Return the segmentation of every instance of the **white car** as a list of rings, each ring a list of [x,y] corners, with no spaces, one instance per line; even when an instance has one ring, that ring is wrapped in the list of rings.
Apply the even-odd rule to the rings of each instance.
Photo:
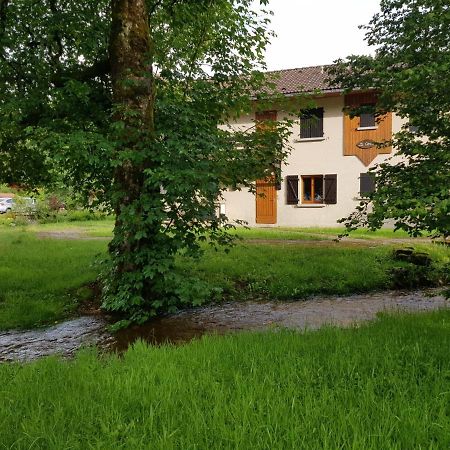
[[[14,205],[14,199],[12,198],[0,198],[0,214],[8,213],[9,212],[13,209]]]
[[[29,215],[34,213],[36,209],[36,199],[29,197],[14,197],[16,198],[9,197],[4,198],[0,198],[0,214],[6,213],[14,210],[16,213],[24,215]]]

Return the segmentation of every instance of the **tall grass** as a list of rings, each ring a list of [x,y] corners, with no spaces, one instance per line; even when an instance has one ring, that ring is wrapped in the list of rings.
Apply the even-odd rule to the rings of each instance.
[[[387,289],[393,287],[393,273],[396,268],[410,265],[393,260],[392,247],[388,246],[363,247],[339,245],[322,246],[262,245],[252,245],[244,243],[235,247],[227,254],[212,251],[207,251],[204,257],[199,261],[180,260],[179,264],[184,270],[195,274],[213,285],[217,285],[229,290],[232,296],[250,296],[284,300],[298,299],[317,294],[348,294]],[[450,266],[450,249],[441,246],[420,244],[416,248],[429,252],[435,263],[435,267],[419,269],[424,273],[427,269],[431,278],[444,270],[445,265]],[[414,279],[410,283],[414,287]]]
[[[345,330],[329,328],[303,334],[291,331],[240,334],[223,337],[207,337],[181,347],[149,347],[139,342],[121,358],[114,356],[98,358],[94,351],[84,351],[73,361],[63,361],[53,358],[26,365],[0,364],[0,448],[84,449],[88,448],[123,449],[335,449],[339,448],[374,449],[450,448],[450,311],[442,311],[424,315],[385,317],[372,324]]]
[[[268,298],[273,299],[297,299],[316,294],[345,294],[391,288],[393,269],[406,264],[392,260],[392,248],[384,246],[360,247],[337,244],[314,246],[252,244],[244,242],[240,243],[228,253],[207,249],[204,256],[198,261],[180,257],[177,262],[177,269],[188,275],[194,275],[206,281],[211,287],[221,288],[228,299]],[[0,329],[26,328],[51,322],[65,317],[77,307],[77,289],[97,278],[99,268],[92,266],[98,255],[106,256],[106,242],[93,240],[40,239],[35,236],[34,231],[58,231],[55,224],[13,230],[0,226]],[[450,252],[448,248],[419,244],[420,249],[430,252],[438,268],[450,263]],[[82,223],[80,228],[72,227],[71,231],[84,230],[102,233],[107,232],[112,223],[101,222],[97,224]]]
[[[34,235],[26,231],[1,229],[0,237],[0,329],[17,328],[26,328],[60,319],[72,311],[76,306],[76,295],[75,290],[84,284],[94,280],[98,269],[92,265],[97,255],[106,251],[106,242],[89,241],[37,239]]]

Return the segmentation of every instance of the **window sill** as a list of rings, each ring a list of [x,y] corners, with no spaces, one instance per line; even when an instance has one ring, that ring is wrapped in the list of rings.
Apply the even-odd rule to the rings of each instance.
[[[323,204],[301,204],[293,206],[296,208],[307,208],[305,209],[312,208],[323,208],[327,205]]]
[[[294,143],[310,142],[323,141],[327,138],[324,137],[314,137],[310,138],[302,138],[294,140]]]
[[[358,126],[357,131],[365,131],[376,130],[379,128],[376,126],[372,126],[374,127],[359,127]]]

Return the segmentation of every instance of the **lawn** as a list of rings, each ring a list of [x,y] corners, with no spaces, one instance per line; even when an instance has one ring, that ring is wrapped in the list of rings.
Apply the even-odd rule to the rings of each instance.
[[[150,347],[140,341],[123,355],[99,355],[92,349],[83,350],[72,360],[49,358],[27,364],[0,364],[0,448],[84,449],[88,448],[161,449],[189,448],[208,449],[365,448],[450,448],[450,310],[418,315],[383,315],[375,322],[347,329],[327,327],[315,332],[302,332],[274,329],[264,332],[205,337],[182,346]],[[298,299],[315,294],[339,294],[391,288],[393,270],[409,265],[392,259],[392,246],[325,243],[298,230],[287,230],[287,243],[277,237],[283,230],[247,230],[245,238],[227,254],[208,249],[198,262],[180,257],[177,261],[177,270],[200,277],[212,287],[221,287],[227,299],[265,298]],[[0,329],[31,327],[63,319],[73,313],[86,290],[81,287],[96,279],[99,268],[94,262],[106,254],[107,240],[42,239],[36,232],[70,231],[92,236],[110,236],[112,223],[56,224],[13,229],[0,226]],[[432,272],[450,263],[450,250],[440,246],[417,243],[416,248],[429,252],[433,259]],[[264,239],[265,243],[256,243],[253,239]]]
[[[376,231],[372,231],[365,229],[360,229],[350,232],[348,236],[352,238],[373,240],[394,239],[410,239],[409,235],[404,231],[400,230],[394,231],[394,229],[384,228]],[[298,232],[316,234],[314,235],[335,236],[341,235],[344,231],[344,227],[338,228],[339,227],[331,228],[322,228],[312,227],[310,228],[297,228]],[[290,228],[280,228],[280,231],[290,231]],[[426,234],[421,239],[427,239]]]
[[[232,233],[244,239],[266,239],[289,240],[322,240],[335,238],[342,233],[344,229],[339,227],[331,228],[319,228],[315,227],[305,228],[283,227],[269,228],[246,228],[240,227],[230,233]],[[78,232],[91,237],[111,237],[114,224],[114,220],[109,218],[100,221],[90,220],[85,221],[61,222],[43,224],[28,226],[28,230],[37,232],[42,231],[63,231],[65,230]],[[353,238],[370,240],[401,239],[409,239],[408,234],[401,230],[395,231],[392,229],[382,229],[374,232],[364,229],[360,229],[350,233],[349,237]]]
[[[262,298],[295,300],[318,294],[346,294],[392,288],[394,269],[406,264],[392,260],[392,249],[388,246],[362,246],[317,242],[314,236],[304,245],[307,238],[302,232],[290,231],[288,236],[298,236],[299,246],[290,242],[254,243],[250,238],[256,236],[267,240],[276,238],[276,233],[285,233],[277,230],[249,230],[244,232],[249,239],[239,243],[227,254],[208,249],[203,258],[197,261],[180,257],[177,262],[178,271],[204,279],[209,287],[221,289],[225,298],[235,300]],[[15,328],[28,328],[61,320],[75,311],[78,302],[86,293],[86,289],[78,289],[95,280],[100,268],[94,265],[99,256],[106,256],[107,240],[41,239],[36,233],[66,230],[83,234],[103,236],[111,233],[112,221],[91,222],[40,225],[22,228],[0,227],[0,277],[2,284],[0,295],[0,330]],[[437,267],[441,267],[450,261],[450,251],[441,246],[420,244],[415,245],[431,253]]]
[[[106,220],[96,221],[91,220],[85,221],[60,222],[31,225],[24,228],[28,231],[35,232],[56,232],[61,231],[76,232],[91,237],[112,237],[112,233],[114,225],[114,219],[104,219]]]
[[[0,448],[84,449],[89,448],[116,449],[236,449],[353,448],[357,449],[450,448],[450,310],[420,315],[383,316],[380,320],[358,328],[344,329],[327,328],[314,332],[275,331],[204,338],[180,347],[149,347],[139,342],[122,357],[110,356],[98,357],[94,351],[84,351],[71,361],[63,361],[53,358],[26,365],[0,364]]]
[[[78,296],[77,289],[96,278],[98,267],[92,266],[99,254],[104,255],[106,250],[106,242],[94,241],[47,239],[38,239],[29,231],[0,228],[0,278],[1,282],[0,301],[0,329],[17,328],[28,328],[62,319],[76,309]]]
[[[199,261],[184,260],[179,262],[190,272],[205,280],[212,285],[218,285],[232,291],[237,282],[238,290],[234,295],[247,296],[251,294],[257,297],[288,300],[302,298],[316,294],[345,294],[390,288],[391,279],[390,274],[393,268],[398,265],[391,257],[391,249],[384,247],[349,247],[332,245],[323,247],[261,244],[253,245],[244,242],[231,250],[229,254],[210,251]]]

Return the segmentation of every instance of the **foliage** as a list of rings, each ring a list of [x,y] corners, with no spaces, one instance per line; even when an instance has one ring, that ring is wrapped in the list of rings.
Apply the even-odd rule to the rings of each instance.
[[[419,448],[448,448],[450,444],[450,359],[448,353],[450,342],[450,311],[441,311],[428,314],[383,316],[374,323],[348,329],[327,328],[302,333],[283,330],[261,333],[242,333],[224,337],[210,336],[179,347],[165,345],[158,347],[138,343],[121,357],[114,355],[99,356],[93,351],[83,351],[72,362],[50,358],[29,364],[0,364],[0,422],[2,426],[2,444],[8,448],[137,448],[167,449],[176,448],[228,449],[309,448],[333,449],[340,448],[378,449]]]
[[[6,184],[0,184],[0,193],[15,193],[16,191],[15,189],[10,186]]]
[[[278,123],[258,130],[233,130],[229,125],[231,119],[252,110],[252,93],[261,90],[265,83],[262,73],[264,48],[269,39],[268,14],[253,12],[251,0],[156,0],[124,2],[107,0],[70,2],[51,0],[30,3],[26,0],[2,0],[0,23],[0,87],[6,94],[0,101],[0,181],[22,183],[30,188],[62,182],[91,201],[92,206],[105,205],[117,215],[114,238],[110,245],[110,264],[106,269],[104,305],[106,309],[124,312],[134,320],[144,320],[161,309],[169,309],[180,303],[192,303],[199,287],[174,271],[174,258],[177,253],[200,254],[206,230],[211,244],[230,244],[231,238],[226,232],[231,226],[225,216],[217,214],[217,203],[227,186],[252,187],[255,179],[266,176],[285,158],[289,148],[284,145],[290,123]]]
[[[450,79],[448,75],[450,68],[450,6],[447,0],[382,0],[380,13],[375,15],[366,28],[366,41],[377,48],[375,56],[352,56],[344,61],[340,60],[332,72],[336,82],[348,89],[375,89],[379,91],[376,113],[380,115],[387,111],[392,111],[407,121],[400,132],[394,136],[393,143],[402,161],[393,165],[385,163],[375,169],[377,188],[368,201],[362,202],[355,212],[345,220],[347,227],[353,229],[358,226],[367,226],[372,229],[379,228],[385,219],[393,219],[397,228],[405,230],[412,235],[419,235],[421,231],[446,237],[450,235],[450,95]],[[410,125],[416,127],[414,132]]]

